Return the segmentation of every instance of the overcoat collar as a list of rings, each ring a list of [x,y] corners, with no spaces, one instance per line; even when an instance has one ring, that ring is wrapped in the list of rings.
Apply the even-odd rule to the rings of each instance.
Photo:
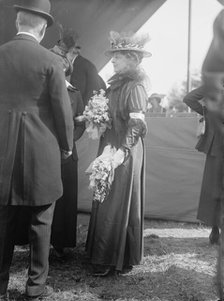
[[[17,35],[12,39],[15,40],[26,40],[34,42],[38,44],[39,44],[37,40],[33,37],[29,35],[23,34],[19,34]]]

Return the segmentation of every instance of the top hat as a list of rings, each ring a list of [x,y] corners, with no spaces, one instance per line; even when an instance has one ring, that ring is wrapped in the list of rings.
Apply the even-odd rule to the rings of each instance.
[[[125,33],[120,33],[112,31],[111,30],[109,39],[110,41],[110,49],[104,53],[109,56],[111,56],[114,52],[127,51],[134,51],[143,55],[143,57],[150,57],[151,53],[145,50],[144,47],[145,45],[150,39],[148,34],[140,35],[141,34]]]
[[[42,17],[47,20],[47,27],[51,26],[53,24],[54,20],[54,19],[50,14],[51,5],[49,0],[21,0],[20,3],[20,5],[14,5],[14,7],[16,10],[17,11],[26,11],[31,13],[36,14]]]

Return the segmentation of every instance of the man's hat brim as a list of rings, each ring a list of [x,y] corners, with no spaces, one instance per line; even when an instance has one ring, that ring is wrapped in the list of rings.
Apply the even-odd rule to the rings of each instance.
[[[111,49],[106,51],[105,54],[105,55],[109,57],[113,55],[115,52],[126,51],[131,51],[135,52],[140,53],[144,56],[142,57],[151,57],[152,55],[151,53],[145,50],[133,48],[118,48],[116,49]]]
[[[42,17],[47,20],[47,27],[50,27],[54,22],[54,17],[49,14],[45,12],[41,11],[38,10],[34,8],[32,9],[33,8],[28,8],[18,5],[14,5],[14,7],[17,12],[23,10],[21,11],[26,11],[31,13],[36,14]]]

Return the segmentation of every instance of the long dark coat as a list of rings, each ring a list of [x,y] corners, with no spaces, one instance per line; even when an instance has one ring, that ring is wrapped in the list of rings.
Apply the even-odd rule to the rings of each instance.
[[[78,178],[78,156],[76,148],[76,142],[82,135],[85,129],[84,124],[76,123],[75,122],[73,136],[73,149],[72,156],[63,161],[61,168],[61,175],[63,186],[63,196],[56,201],[52,225],[51,242],[53,246],[62,248],[67,247],[75,247],[76,243],[77,210]],[[28,208],[20,212],[17,217],[16,240],[15,244],[20,245],[28,244],[29,240],[28,234],[30,219],[31,217]],[[80,92],[70,86],[68,90],[70,98],[73,117],[75,117],[82,114],[84,108]]]
[[[197,150],[206,154],[206,159],[202,183],[200,199],[197,218],[202,221],[207,225],[212,226],[219,224],[220,202],[221,190],[222,186],[223,150],[223,142],[222,133],[219,128],[224,126],[223,125],[212,112],[210,112],[198,102],[205,97],[205,90],[203,86],[190,92],[184,99],[184,101],[191,109],[204,116],[205,120],[205,132],[200,138],[196,146]]]
[[[121,78],[116,76],[112,79],[110,88],[108,94],[110,110],[112,115],[113,125],[111,130],[107,130],[100,140],[99,155],[101,154],[105,146],[109,144],[116,147],[125,149],[129,155],[123,164],[116,169],[115,176],[109,195],[102,204],[93,201],[92,210],[86,246],[87,253],[90,258],[92,264],[97,264],[113,266],[117,270],[122,270],[125,265],[136,265],[140,263],[142,259],[143,249],[143,230],[144,208],[144,155],[143,132],[146,126],[137,120],[130,120],[129,112],[145,112],[147,104],[147,96],[141,81],[141,77],[137,72],[132,74],[126,74]]]
[[[75,86],[81,93],[84,105],[86,105],[93,94],[93,91],[97,91],[101,89],[106,90],[106,86],[103,80],[98,74],[97,70],[94,64],[87,59],[80,55],[78,55],[75,60],[73,64],[73,71],[71,77],[71,84]]]
[[[78,184],[78,156],[76,148],[76,142],[82,135],[85,129],[84,124],[75,124],[74,130],[73,145],[73,154],[67,159],[62,163],[62,168],[63,195],[56,203],[53,221],[52,226],[52,230],[51,241],[52,245],[59,248],[70,247],[76,247],[76,238],[77,216],[77,206]],[[77,116],[82,114],[84,108],[80,92],[74,89],[69,88],[69,94],[72,105],[73,115],[74,119]]]
[[[0,47],[0,131],[1,135],[0,152],[0,205],[7,205],[40,206],[52,203],[58,199],[62,194],[62,189],[60,155],[60,148],[66,150],[72,149],[73,122],[69,97],[66,89],[64,73],[61,65],[59,65],[57,57],[49,51],[39,45],[35,39],[27,35],[18,35],[11,41]]]

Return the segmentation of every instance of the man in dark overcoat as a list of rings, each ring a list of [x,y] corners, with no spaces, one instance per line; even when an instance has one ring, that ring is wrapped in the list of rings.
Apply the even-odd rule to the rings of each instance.
[[[14,5],[17,12],[16,22],[18,33],[14,39],[0,47],[0,135],[1,139],[0,148],[0,299],[7,299],[7,290],[9,278],[9,271],[14,249],[16,220],[22,210],[29,210],[31,218],[29,225],[30,258],[28,274],[28,280],[26,284],[26,295],[32,300],[36,300],[40,297],[48,296],[53,290],[45,284],[48,273],[48,261],[51,231],[51,225],[53,216],[55,201],[61,197],[62,193],[61,168],[61,160],[66,159],[71,153],[73,141],[73,123],[71,106],[65,83],[64,73],[56,55],[39,45],[45,33],[46,28],[53,23],[53,18],[50,14],[50,2],[46,0],[23,0],[21,5]]]
[[[83,99],[84,105],[88,105],[87,104],[89,100],[93,95],[94,90],[95,91],[99,91],[101,89],[106,90],[106,86],[103,80],[98,74],[97,70],[94,64],[90,61],[81,55],[80,56],[80,52],[78,47],[77,57],[74,59],[73,68],[73,72],[71,76],[71,83],[80,90]]]
[[[209,238],[211,244],[218,243],[219,241],[219,223],[220,201],[222,186],[222,176],[223,154],[223,147],[222,128],[224,129],[222,121],[218,118],[216,113],[218,104],[205,97],[206,91],[204,86],[200,86],[199,88],[193,90],[185,96],[183,101],[194,111],[203,116],[204,122],[205,123],[204,130],[201,134],[195,149],[206,154],[206,159],[203,177],[197,218],[202,221],[208,226],[211,226],[212,228]]]
[[[105,83],[98,73],[96,66],[89,60],[84,57],[80,54],[81,48],[78,43],[79,37],[76,31],[72,30],[73,29],[69,29],[64,31],[63,39],[60,42],[61,45],[65,44],[65,46],[70,48],[73,52],[74,57],[72,63],[73,70],[70,79],[71,84],[77,88],[80,92],[83,100],[84,106],[88,103],[89,99],[93,96],[93,92],[101,89],[106,90],[106,85]]]

